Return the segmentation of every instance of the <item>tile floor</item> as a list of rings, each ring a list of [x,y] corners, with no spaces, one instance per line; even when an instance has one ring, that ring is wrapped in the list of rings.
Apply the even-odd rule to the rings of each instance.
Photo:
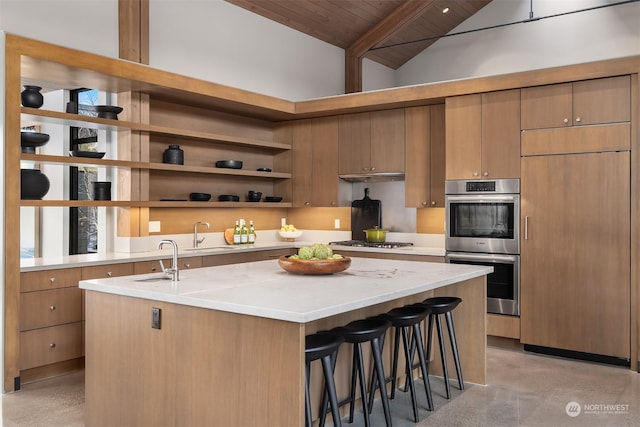
[[[436,409],[433,413],[421,408],[419,424],[413,423],[406,393],[399,393],[391,403],[394,427],[415,426],[421,427],[432,426],[555,426],[640,426],[640,375],[628,369],[525,353],[509,342],[490,340],[488,351],[488,384],[484,386],[468,384],[462,393],[454,385],[450,402],[444,399],[444,387],[440,378],[431,378]],[[24,385],[21,391],[2,395],[2,426],[83,426],[84,376],[82,371],[53,379]],[[375,402],[373,426],[384,426],[380,402]],[[574,401],[581,412],[575,417],[567,415],[566,406]],[[418,383],[419,403],[426,405],[423,385]],[[348,426],[359,427],[363,425],[362,414],[356,413],[356,421]]]

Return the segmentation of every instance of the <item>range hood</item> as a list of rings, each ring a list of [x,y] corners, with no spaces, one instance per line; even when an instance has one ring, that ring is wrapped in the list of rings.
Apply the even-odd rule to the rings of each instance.
[[[404,172],[383,172],[379,173],[374,173],[352,174],[343,174],[339,175],[340,179],[350,182],[381,182],[398,181],[402,181],[406,178]]]

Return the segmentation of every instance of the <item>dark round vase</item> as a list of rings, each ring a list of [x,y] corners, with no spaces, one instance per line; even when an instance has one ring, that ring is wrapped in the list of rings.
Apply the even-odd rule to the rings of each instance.
[[[37,169],[21,169],[21,199],[26,200],[39,200],[46,195],[50,188],[50,182],[46,175]]]
[[[175,164],[184,165],[184,152],[179,145],[169,145],[169,147],[164,151],[163,156],[163,163],[170,164]]]
[[[41,87],[35,86],[25,85],[24,89],[21,93],[21,104],[26,107],[39,108],[43,105],[43,95],[40,93]]]
[[[93,187],[93,200],[111,200],[111,182],[107,181],[92,181]]]

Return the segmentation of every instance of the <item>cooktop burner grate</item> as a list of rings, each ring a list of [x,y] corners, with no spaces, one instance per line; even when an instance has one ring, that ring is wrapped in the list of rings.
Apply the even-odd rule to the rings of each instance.
[[[409,246],[413,246],[413,243],[403,242],[387,242],[379,243],[369,242],[357,240],[349,240],[345,241],[330,242],[329,244],[332,245],[350,246],[357,247],[362,247],[385,248],[396,248]]]

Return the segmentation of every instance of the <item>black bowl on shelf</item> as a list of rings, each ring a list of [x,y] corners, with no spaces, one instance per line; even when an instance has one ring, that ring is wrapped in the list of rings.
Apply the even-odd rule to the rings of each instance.
[[[189,197],[191,201],[209,201],[211,198],[211,194],[207,193],[203,193],[193,192],[195,193],[190,193]]]
[[[266,196],[264,199],[265,202],[281,202],[283,198],[282,197],[272,196]]]
[[[223,160],[219,161],[216,161],[215,165],[218,169],[219,168],[242,169],[243,163],[242,161],[232,160]]]
[[[82,105],[82,109],[85,109],[90,111],[94,111],[98,113],[98,117],[107,119],[118,120],[117,115],[123,111],[123,108],[118,106],[104,105]]]
[[[222,202],[228,201],[235,202],[239,202],[240,199],[239,196],[235,195],[220,195],[219,197],[218,195],[218,200]]]
[[[21,131],[21,145],[23,153],[35,153],[35,148],[45,145],[49,141],[50,137],[49,134],[36,132]]]
[[[255,170],[262,172],[272,172],[272,169],[271,168],[261,167],[262,168],[258,168]]]
[[[82,151],[75,150],[69,152],[70,156],[75,157],[93,158],[100,159],[104,157],[106,153],[104,152]]]

